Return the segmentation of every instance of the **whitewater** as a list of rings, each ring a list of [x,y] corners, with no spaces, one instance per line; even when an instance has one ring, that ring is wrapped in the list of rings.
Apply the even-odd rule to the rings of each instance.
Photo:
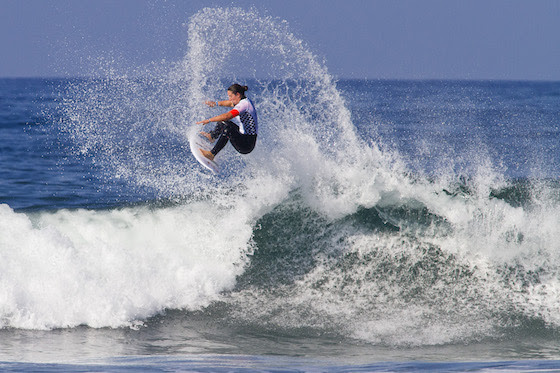
[[[159,364],[211,370],[222,363],[215,356],[248,356],[246,368],[270,368],[285,364],[295,369],[327,369],[334,359],[359,369],[399,369],[373,362],[410,360],[461,361],[514,360],[509,369],[524,370],[518,362],[528,359],[557,359],[560,299],[560,204],[557,166],[560,153],[551,138],[558,139],[560,85],[552,82],[416,82],[336,81],[310,49],[280,20],[241,8],[205,8],[189,19],[185,59],[119,72],[104,60],[94,78],[57,80],[46,83],[3,80],[0,91],[8,104],[0,114],[0,128],[5,134],[0,161],[5,175],[0,187],[0,333],[9,344],[0,352],[2,361],[69,361],[64,349],[90,357],[153,356],[147,360],[110,360],[110,364],[149,368]],[[220,153],[222,172],[216,176],[204,170],[189,153],[188,136],[202,128],[194,122],[220,113],[203,105],[205,100],[224,99],[226,87],[235,82],[246,84],[260,116],[260,131],[256,150],[242,157],[229,147]],[[457,364],[456,369],[503,369],[497,366]],[[57,352],[38,352],[54,341],[62,346]],[[316,360],[293,363],[295,356]],[[26,148],[17,141],[25,138],[32,146]],[[428,369],[419,362],[408,369]],[[21,100],[33,109],[18,107]]]

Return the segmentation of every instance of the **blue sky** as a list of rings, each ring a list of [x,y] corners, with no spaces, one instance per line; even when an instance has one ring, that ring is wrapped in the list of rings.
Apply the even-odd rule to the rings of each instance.
[[[257,0],[183,0],[0,0],[0,77],[57,76],[71,76],[84,74],[93,60],[101,56],[112,56],[128,66],[138,66],[161,60],[176,61],[181,59],[186,49],[186,21],[202,7],[253,6],[264,13],[287,21],[293,33],[305,42],[315,54],[324,60],[330,72],[338,78],[399,79],[475,79],[560,80],[560,1],[554,0],[280,0],[273,1]]]

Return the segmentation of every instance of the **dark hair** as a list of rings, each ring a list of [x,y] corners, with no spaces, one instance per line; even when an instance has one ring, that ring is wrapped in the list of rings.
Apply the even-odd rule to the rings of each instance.
[[[249,89],[248,86],[242,86],[236,83],[237,84],[232,84],[228,89],[228,91],[230,91],[235,94],[239,93],[243,99],[245,96],[245,92]]]

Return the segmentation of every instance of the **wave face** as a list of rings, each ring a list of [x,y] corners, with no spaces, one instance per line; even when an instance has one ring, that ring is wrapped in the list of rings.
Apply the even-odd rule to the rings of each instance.
[[[435,172],[424,172],[403,155],[383,144],[368,122],[357,120],[332,77],[305,45],[289,31],[286,24],[251,10],[205,8],[189,20],[187,55],[178,63],[126,75],[104,70],[104,78],[70,82],[57,128],[76,156],[91,161],[101,179],[125,181],[127,188],[148,191],[155,201],[98,210],[80,209],[18,213],[6,205],[0,206],[0,225],[12,234],[0,236],[0,327],[43,329],[88,325],[95,328],[137,326],[168,309],[202,313],[223,323],[288,335],[337,337],[387,345],[422,345],[460,343],[542,330],[555,330],[560,326],[559,297],[559,216],[558,185],[541,179],[510,181],[490,160],[484,150],[456,155],[460,159],[471,158],[467,175],[440,164]],[[258,108],[261,130],[256,151],[243,157],[227,149],[220,154],[223,172],[217,177],[203,171],[188,151],[187,138],[196,121],[217,114],[200,103],[225,96],[226,86],[251,74],[249,93]]]

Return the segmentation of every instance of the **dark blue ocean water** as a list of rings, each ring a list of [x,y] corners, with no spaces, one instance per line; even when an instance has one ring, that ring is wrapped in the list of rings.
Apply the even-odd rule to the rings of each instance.
[[[0,79],[0,369],[9,371],[560,371],[560,201],[559,168],[560,82],[336,80],[282,24],[239,9],[206,9],[190,20],[188,54],[175,64],[118,73],[100,68],[91,79]],[[193,123],[221,112],[202,105],[205,99],[222,99],[231,80],[245,82],[259,112],[260,132],[256,150],[242,157],[229,146],[219,155],[220,175],[209,174],[191,157],[187,138],[200,129]],[[219,44],[215,37],[231,17],[250,19],[253,28],[228,32],[231,40],[255,38],[257,49],[243,45],[241,56]],[[256,56],[268,63],[263,77],[240,79],[231,60],[244,66]]]

